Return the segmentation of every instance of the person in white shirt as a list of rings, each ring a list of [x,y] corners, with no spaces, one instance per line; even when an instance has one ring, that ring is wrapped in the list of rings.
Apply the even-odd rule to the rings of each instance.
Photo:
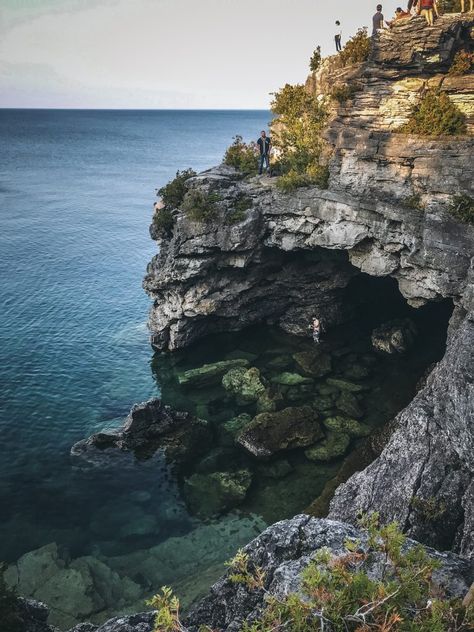
[[[338,19],[335,23],[336,27],[335,42],[336,47],[336,51],[339,52],[342,50],[342,43],[341,45],[342,37],[342,31],[341,24],[339,20]]]

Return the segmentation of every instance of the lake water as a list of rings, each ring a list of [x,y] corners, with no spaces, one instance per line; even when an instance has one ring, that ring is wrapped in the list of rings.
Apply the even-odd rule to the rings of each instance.
[[[19,592],[45,600],[53,609],[51,621],[64,629],[81,620],[102,621],[114,613],[141,610],[145,597],[164,584],[172,584],[188,604],[222,572],[223,561],[272,521],[301,511],[316,498],[340,467],[340,461],[317,465],[298,452],[263,468],[233,451],[217,426],[239,412],[256,413],[252,406],[236,404],[216,385],[202,392],[180,390],[176,377],[187,369],[240,354],[250,359],[270,384],[281,373],[298,371],[293,354],[311,349],[311,344],[270,330],[218,337],[172,357],[154,356],[148,342],[146,323],[149,302],[140,285],[147,263],[157,250],[148,233],[155,191],[179,170],[191,166],[198,171],[218,163],[235,133],[253,139],[271,117],[265,111],[161,112],[36,111],[4,110],[0,112],[1,165],[0,174],[0,378],[0,558],[12,564],[25,554],[22,562],[8,571],[9,583],[18,584]],[[68,456],[72,444],[98,430],[118,425],[134,403],[162,394],[168,402],[208,417],[217,429],[207,462],[195,464],[186,475],[223,469],[222,460],[237,459],[236,467],[247,468],[253,478],[245,503],[220,518],[191,514],[183,500],[183,480],[175,476],[161,453],[143,462],[126,455],[112,471],[82,471]],[[448,311],[441,315],[439,332],[424,331],[417,349],[406,359],[384,363],[370,355],[370,330],[355,323],[328,336],[326,343],[335,379],[359,372],[365,395],[357,395],[364,412],[363,421],[375,426],[387,420],[408,401],[424,368],[440,356]],[[300,390],[279,385],[284,405],[300,405],[315,395],[335,398],[339,396],[319,379]]]

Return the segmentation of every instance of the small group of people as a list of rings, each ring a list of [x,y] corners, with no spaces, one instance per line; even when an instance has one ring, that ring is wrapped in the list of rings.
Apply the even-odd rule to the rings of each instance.
[[[389,21],[385,21],[382,11],[382,4],[377,5],[375,14],[373,17],[373,28],[372,35],[376,35],[378,31],[387,27],[390,28],[397,20],[409,19],[416,15],[420,15],[424,17],[428,26],[434,26],[434,18],[439,16],[438,0],[409,0],[406,11],[401,7],[397,7],[393,20]],[[460,8],[462,13],[466,12],[466,0],[460,0]],[[474,0],[469,0],[469,11],[474,12]]]

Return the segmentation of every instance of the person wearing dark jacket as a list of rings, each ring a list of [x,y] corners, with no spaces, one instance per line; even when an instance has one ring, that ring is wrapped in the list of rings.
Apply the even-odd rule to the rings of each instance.
[[[259,169],[260,176],[263,172],[264,164],[267,171],[270,172],[270,159],[271,139],[266,136],[266,132],[262,131],[260,137],[257,142],[258,147],[260,152]]]

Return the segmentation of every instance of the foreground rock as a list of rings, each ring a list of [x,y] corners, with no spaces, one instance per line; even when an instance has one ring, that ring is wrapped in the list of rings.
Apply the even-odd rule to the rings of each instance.
[[[247,425],[237,439],[237,443],[243,447],[252,455],[258,458],[267,458],[280,451],[310,446],[325,435],[318,421],[318,414],[310,405],[300,407],[292,407],[276,412],[260,413]]]
[[[206,451],[210,441],[211,433],[206,421],[198,419],[186,412],[178,412],[165,405],[158,399],[153,399],[134,406],[125,421],[123,426],[116,431],[110,432],[101,432],[77,443],[71,448],[71,455],[79,465],[90,466],[104,466],[111,457],[113,462],[114,448],[124,452],[133,452],[142,457],[151,456],[159,449],[163,450],[168,460],[176,463],[182,463],[195,458]]]
[[[446,355],[429,376],[425,386],[405,410],[400,413],[394,423],[395,430],[380,457],[365,470],[356,474],[338,489],[331,505],[330,517],[355,522],[359,511],[378,510],[383,521],[397,520],[410,536],[442,549],[453,548],[468,557],[474,554],[474,376],[474,314],[465,318],[457,330],[452,332]]]
[[[251,562],[265,571],[265,588],[269,594],[281,598],[298,591],[301,585],[300,575],[319,549],[326,547],[336,556],[347,553],[345,546],[346,539],[360,539],[362,548],[366,547],[366,535],[354,527],[335,521],[317,519],[302,515],[287,521],[280,522],[270,527],[260,536],[245,548]],[[265,602],[264,592],[260,590],[249,591],[229,580],[228,576],[224,576],[211,589],[210,594],[197,605],[186,619],[185,624],[189,632],[198,632],[202,625],[225,632],[237,632],[242,629],[243,622],[258,617]],[[473,564],[452,554],[441,554],[429,549],[429,554],[440,562],[440,568],[434,573],[433,580],[450,596],[464,597],[468,590],[474,577]],[[376,578],[381,571],[381,566],[374,562],[370,569]],[[412,541],[407,541],[408,549],[416,544]]]

